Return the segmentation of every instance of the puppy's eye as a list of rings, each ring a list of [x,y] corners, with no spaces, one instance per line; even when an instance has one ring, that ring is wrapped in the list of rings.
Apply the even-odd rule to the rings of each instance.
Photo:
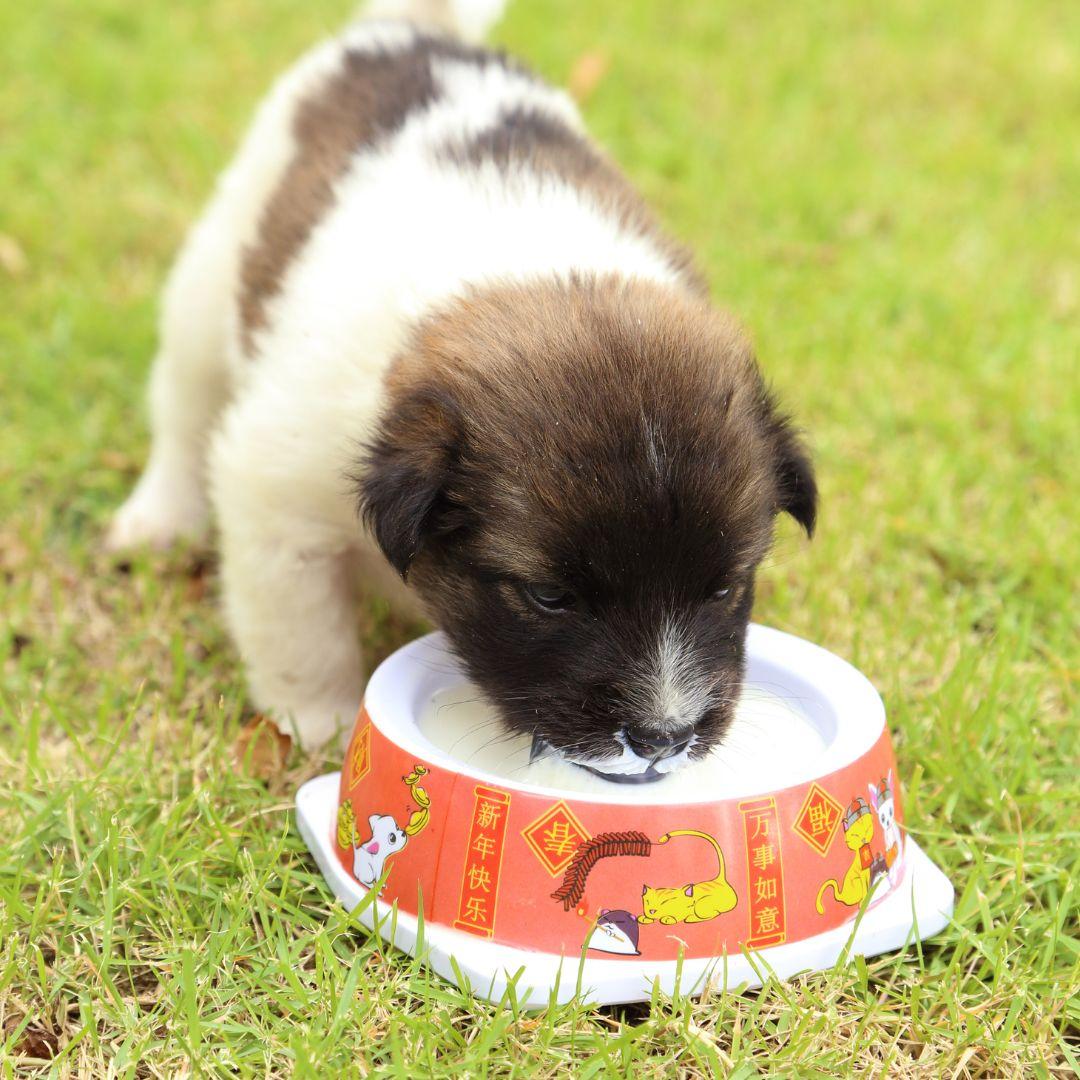
[[[717,602],[724,600],[731,594],[732,590],[730,587],[726,587],[717,590],[712,593],[710,600]]]
[[[522,586],[522,591],[531,602],[545,611],[552,612],[559,612],[568,610],[574,607],[577,599],[574,593],[556,584],[540,583],[528,583]]]

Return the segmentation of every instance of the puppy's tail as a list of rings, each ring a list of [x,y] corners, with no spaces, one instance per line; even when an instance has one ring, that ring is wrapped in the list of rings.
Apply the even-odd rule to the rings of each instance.
[[[365,18],[403,19],[420,26],[450,33],[466,41],[480,42],[502,15],[509,0],[366,0],[358,14]]]

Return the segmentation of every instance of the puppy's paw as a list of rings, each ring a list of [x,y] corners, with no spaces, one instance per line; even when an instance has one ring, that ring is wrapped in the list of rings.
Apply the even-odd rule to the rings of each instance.
[[[205,499],[196,491],[177,490],[147,474],[139,483],[131,495],[114,516],[105,538],[106,549],[115,552],[143,546],[159,549],[167,548],[180,538],[197,538],[205,529],[207,514]]]
[[[325,706],[308,706],[293,710],[286,719],[278,715],[274,717],[274,722],[282,733],[289,735],[305,752],[322,749],[332,752],[337,751],[343,753],[347,748],[360,706],[351,702]]]

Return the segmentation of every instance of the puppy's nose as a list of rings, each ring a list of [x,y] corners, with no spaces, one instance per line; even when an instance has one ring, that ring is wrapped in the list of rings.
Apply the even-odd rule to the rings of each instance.
[[[641,757],[654,760],[675,756],[686,748],[693,737],[694,729],[691,724],[672,731],[659,732],[652,729],[638,726],[628,726],[625,730],[627,741],[631,749]]]

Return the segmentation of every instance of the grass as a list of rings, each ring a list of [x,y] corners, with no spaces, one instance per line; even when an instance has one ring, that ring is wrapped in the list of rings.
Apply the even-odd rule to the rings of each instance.
[[[665,1000],[619,1011],[570,1006],[532,1015],[473,1002],[399,955],[387,955],[330,898],[294,827],[290,799],[298,783],[335,763],[294,754],[280,773],[234,762],[233,746],[249,711],[240,668],[214,611],[214,565],[194,550],[114,564],[100,555],[101,528],[134,479],[148,442],[139,404],[154,337],[155,296],[171,256],[270,78],[304,46],[341,23],[349,1],[203,0],[167,5],[102,0],[47,0],[0,9],[0,666],[0,1075],[509,1075],[783,1075],[1066,1076],[1078,1070],[1080,811],[1076,612],[1080,431],[1080,126],[1080,8],[1051,0],[954,5],[894,0],[889,5],[517,0],[498,37],[562,84],[580,63],[607,70],[584,104],[588,120],[677,232],[696,246],[718,299],[747,321],[771,378],[813,437],[824,493],[820,535],[808,546],[786,527],[764,576],[756,618],[818,640],[862,666],[886,696],[913,833],[958,886],[955,922],[927,946],[736,996]],[[379,656],[410,632],[373,608],[364,633]]]

